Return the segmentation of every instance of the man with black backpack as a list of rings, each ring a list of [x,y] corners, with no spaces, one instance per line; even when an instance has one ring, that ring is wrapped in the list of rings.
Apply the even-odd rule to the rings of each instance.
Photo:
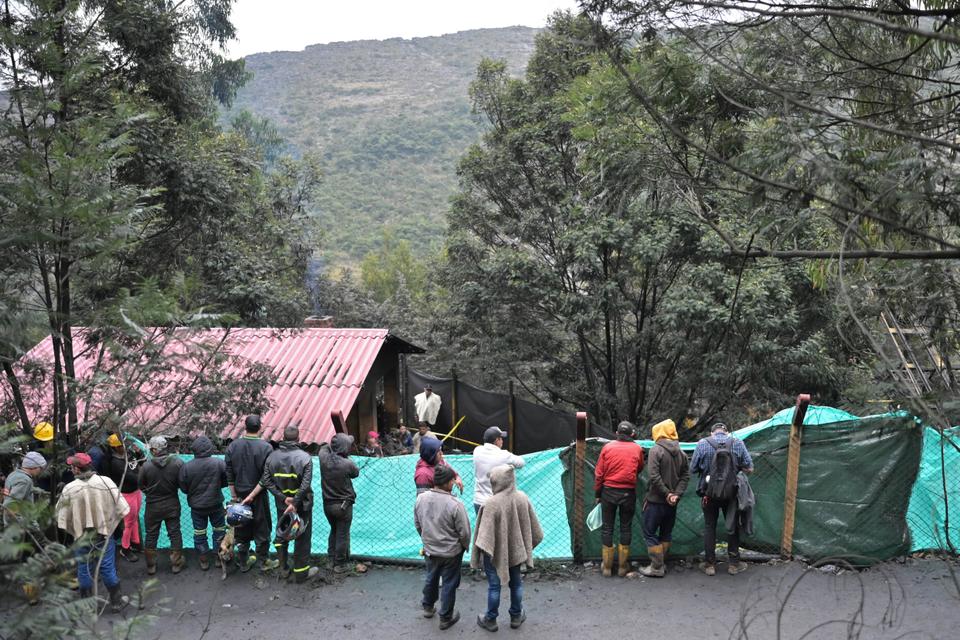
[[[701,498],[705,527],[704,538],[705,560],[701,567],[705,574],[712,577],[716,571],[716,531],[721,509],[727,521],[732,521],[726,517],[728,510],[738,510],[737,500],[738,472],[752,473],[753,469],[752,459],[743,441],[730,435],[725,424],[716,422],[711,428],[711,435],[698,441],[690,466],[690,471],[699,474],[697,493]],[[739,559],[739,524],[737,518],[733,518],[734,525],[732,530],[728,529],[728,573],[734,575],[747,569],[746,564]]]

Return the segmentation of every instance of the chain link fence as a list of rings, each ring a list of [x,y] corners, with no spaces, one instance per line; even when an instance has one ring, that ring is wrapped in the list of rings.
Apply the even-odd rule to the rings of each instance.
[[[891,415],[803,427],[791,554],[812,560],[838,556],[867,563],[923,550],[955,552],[960,544],[960,533],[952,523],[960,509],[960,434],[956,429],[942,434],[906,415]],[[526,466],[517,472],[518,488],[530,495],[546,537],[534,552],[537,559],[588,560],[600,557],[600,532],[587,529],[584,519],[594,505],[593,479],[595,462],[605,440],[591,439],[584,441],[582,489],[578,493],[573,471],[578,464],[575,446],[525,454]],[[416,491],[413,479],[417,455],[381,458],[354,457],[361,471],[354,484],[358,496],[351,531],[351,551],[354,557],[401,562],[420,561],[421,542],[412,522]],[[753,516],[753,533],[742,535],[741,544],[746,558],[776,556],[782,552],[790,425],[778,424],[740,434],[752,454],[755,469],[750,479],[757,501]],[[697,556],[702,554],[704,525],[694,475],[679,505],[671,556]],[[474,476],[472,454],[448,454],[445,459],[459,474],[465,490],[453,492],[463,501],[472,524],[476,521],[473,506]],[[312,553],[325,555],[329,528],[320,508],[320,472],[315,458],[314,485],[316,500],[312,530]],[[633,525],[632,557],[645,557],[639,504]],[[185,532],[190,529],[189,511],[184,502],[182,517]],[[646,491],[646,471],[638,486],[638,504]],[[722,546],[727,536],[721,521],[717,538]],[[690,456],[695,443],[684,443],[683,448]],[[646,450],[653,442],[639,441]]]

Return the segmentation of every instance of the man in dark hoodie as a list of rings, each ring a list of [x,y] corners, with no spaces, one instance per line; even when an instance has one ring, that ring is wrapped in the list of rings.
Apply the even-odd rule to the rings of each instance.
[[[244,498],[252,492],[262,477],[267,458],[273,453],[273,447],[260,437],[261,419],[259,415],[249,415],[245,421],[245,434],[231,443],[226,450],[225,461],[228,484],[233,500]],[[272,530],[272,522],[268,494],[262,493],[256,497],[250,505],[253,512],[253,520],[235,528],[236,540],[239,546],[238,557],[242,572],[249,571],[260,560],[262,570],[266,571],[278,566],[277,560],[269,560],[269,547]],[[256,556],[249,556],[249,550],[251,539],[256,543]]]
[[[665,573],[665,561],[672,539],[672,531],[676,518],[677,505],[686,489],[690,475],[687,457],[680,448],[676,428],[673,420],[665,420],[652,427],[652,436],[655,443],[648,455],[647,465],[649,481],[643,512],[643,530],[651,562],[649,566],[640,569],[640,573],[649,577],[663,577]]]
[[[296,512],[303,522],[302,531],[294,543],[294,560],[292,570],[296,582],[304,582],[318,571],[308,563],[311,550],[311,531],[313,496],[311,485],[312,477],[312,463],[310,455],[299,447],[299,428],[292,424],[284,429],[284,438],[278,448],[267,459],[260,482],[242,502],[250,505],[265,488],[274,495],[279,519],[286,512]],[[274,542],[281,571],[287,576],[291,570],[287,562],[289,542],[278,537]]]
[[[350,553],[350,529],[356,496],[351,479],[359,477],[359,467],[348,457],[353,444],[353,437],[342,433],[334,435],[330,444],[322,446],[318,454],[319,458],[324,513],[330,526],[330,532],[328,542],[328,554],[330,563],[336,573],[345,572]]]
[[[210,550],[207,529],[208,520],[213,529],[213,546],[217,549],[226,532],[225,516],[222,489],[227,486],[226,467],[222,459],[211,457],[214,447],[208,436],[202,435],[195,439],[191,447],[195,457],[181,467],[179,474],[179,487],[186,495],[191,511],[195,548],[201,570],[207,571],[210,567],[207,554]],[[216,565],[220,564],[219,556],[216,555]]]
[[[145,533],[145,556],[148,575],[155,575],[157,567],[157,546],[161,525],[165,525],[170,544],[170,556],[173,573],[179,573],[185,564],[182,552],[182,537],[180,524],[179,475],[183,462],[176,454],[168,454],[166,437],[156,436],[149,440],[149,445],[153,458],[141,464],[139,475],[139,487],[145,496],[146,504],[144,517]]]

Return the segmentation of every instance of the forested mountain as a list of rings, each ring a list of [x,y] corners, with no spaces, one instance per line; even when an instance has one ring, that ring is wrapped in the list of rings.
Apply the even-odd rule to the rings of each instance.
[[[443,217],[456,186],[455,165],[468,146],[477,140],[482,126],[471,112],[467,86],[474,78],[482,57],[504,59],[511,74],[521,75],[532,51],[536,29],[515,27],[467,31],[438,37],[347,42],[311,46],[302,51],[263,53],[246,58],[246,67],[254,76],[240,91],[227,118],[244,109],[274,122],[294,155],[312,152],[322,155],[325,185],[314,205],[325,233],[324,256],[337,261],[355,262],[380,242],[382,225],[394,226],[398,238],[412,240],[415,253],[422,255],[431,243],[440,241],[444,227]]]

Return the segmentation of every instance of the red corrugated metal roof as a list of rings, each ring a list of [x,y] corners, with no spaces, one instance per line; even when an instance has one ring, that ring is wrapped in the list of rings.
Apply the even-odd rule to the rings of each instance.
[[[330,413],[339,410],[344,416],[348,415],[376,358],[388,337],[387,329],[358,329],[305,328],[301,329],[231,329],[227,335],[225,349],[232,355],[271,367],[276,381],[265,391],[273,407],[262,416],[264,438],[281,440],[284,426],[299,423],[301,440],[308,443],[328,442],[335,432]],[[84,381],[92,372],[97,354],[91,349],[80,349],[76,364],[77,378]],[[24,359],[52,361],[52,345],[49,336],[29,352]],[[140,425],[157,420],[160,407],[142,406],[131,412]],[[214,329],[196,332],[191,339],[212,342],[223,338],[225,329]],[[222,436],[234,438],[241,434],[244,423],[241,419],[223,429]],[[85,330],[77,328],[78,339]],[[158,382],[158,389],[166,383]],[[40,403],[50,406],[51,401]]]

